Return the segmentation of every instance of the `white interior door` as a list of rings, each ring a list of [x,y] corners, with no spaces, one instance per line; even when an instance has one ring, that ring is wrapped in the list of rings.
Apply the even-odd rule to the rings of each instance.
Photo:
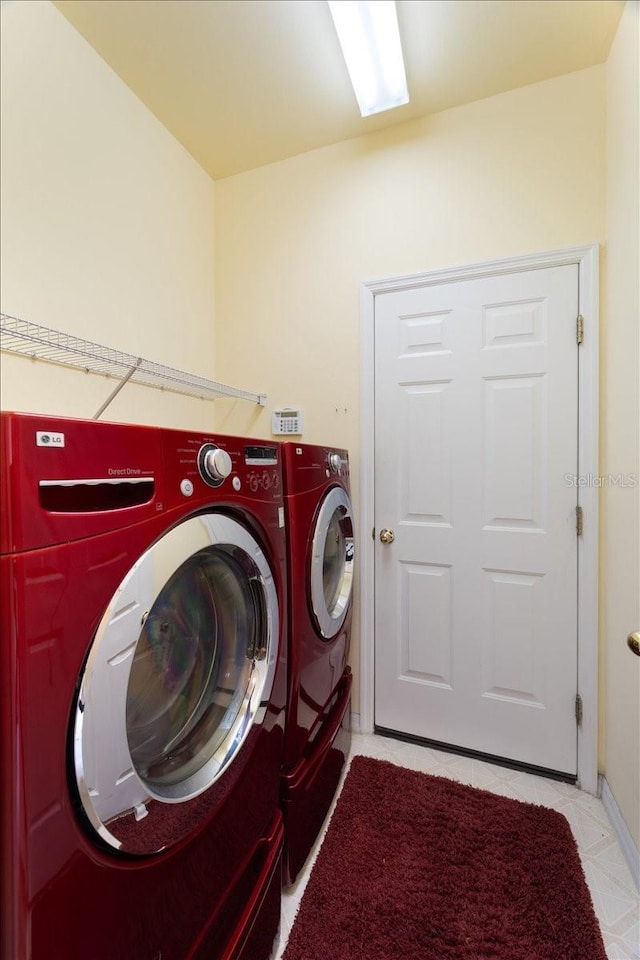
[[[577,595],[576,475],[578,462],[577,352],[578,266],[574,264],[400,290],[378,295],[375,302],[375,720],[376,726],[573,775],[576,771]],[[380,542],[381,528],[393,531],[393,543]]]

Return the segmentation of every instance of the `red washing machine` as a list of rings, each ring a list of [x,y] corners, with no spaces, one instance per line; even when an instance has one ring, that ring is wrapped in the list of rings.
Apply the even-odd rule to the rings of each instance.
[[[293,883],[313,846],[335,794],[350,743],[349,711],[352,676],[347,663],[350,635],[354,554],[353,512],[350,497],[348,451],[304,444],[284,443],[283,452],[288,569],[289,621],[288,690],[282,793],[285,828],[284,885]]]
[[[2,467],[0,565],[2,600],[0,651],[2,958],[8,960],[265,960],[279,927],[283,830],[279,794],[286,700],[286,551],[279,447],[239,438],[126,425],[3,413],[0,425]]]

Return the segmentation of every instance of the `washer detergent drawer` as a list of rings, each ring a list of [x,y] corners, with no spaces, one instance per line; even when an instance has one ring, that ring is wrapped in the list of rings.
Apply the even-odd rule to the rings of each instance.
[[[155,517],[167,507],[165,494],[166,486],[159,467],[161,463],[160,434],[158,429],[119,424],[4,412],[0,420],[0,459],[3,464],[3,489],[0,495],[4,521],[0,533],[0,553],[25,551],[95,536]]]

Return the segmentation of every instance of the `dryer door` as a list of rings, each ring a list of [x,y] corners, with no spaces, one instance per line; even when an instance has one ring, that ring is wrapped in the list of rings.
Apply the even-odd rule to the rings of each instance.
[[[267,558],[251,533],[238,522],[224,515],[211,514],[189,519],[166,534],[144,554],[121,583],[99,625],[85,667],[78,696],[73,735],[73,754],[79,798],[87,818],[102,840],[116,849],[128,850],[119,821],[125,817],[143,822],[149,803],[178,804],[202,794],[223,775],[242,746],[252,726],[262,722],[269,701],[278,657],[279,613],[275,584]],[[142,822],[130,850],[154,852],[157,841],[139,842],[145,826]],[[185,832],[184,824],[178,826],[177,841]]]
[[[321,504],[317,517],[313,539],[310,569],[310,581],[311,603],[316,624],[323,638],[332,639],[340,630],[348,612],[352,589],[354,554],[353,516],[350,499],[342,487],[333,487],[327,494]]]

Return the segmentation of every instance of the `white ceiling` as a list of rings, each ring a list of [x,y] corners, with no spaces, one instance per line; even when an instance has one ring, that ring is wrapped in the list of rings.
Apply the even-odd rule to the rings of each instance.
[[[325,0],[55,0],[55,5],[134,92],[214,178],[225,177],[319,147],[606,61],[625,0],[397,0],[398,16],[406,63],[410,104],[363,120],[360,116]]]

